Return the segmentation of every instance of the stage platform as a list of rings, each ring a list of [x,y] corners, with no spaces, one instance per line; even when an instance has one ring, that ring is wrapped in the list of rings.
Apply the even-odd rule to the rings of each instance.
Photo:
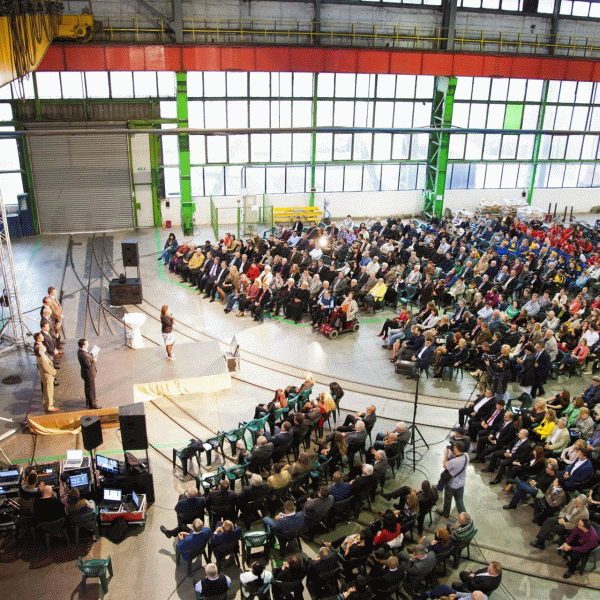
[[[231,388],[231,378],[219,342],[212,341],[176,345],[174,349],[175,361],[166,360],[164,347],[153,346],[135,350],[125,346],[117,349],[101,350],[97,363],[96,394],[98,405],[105,409],[114,409],[133,402],[144,402],[162,396],[178,396],[186,394],[216,392]],[[47,433],[58,428],[73,434],[81,415],[88,414],[97,414],[104,417],[103,421],[112,419],[115,411],[111,410],[104,416],[104,410],[95,411],[86,409],[83,383],[76,351],[68,347],[61,361],[58,373],[59,386],[55,388],[55,406],[61,412],[46,415],[40,403],[35,405],[29,415],[30,427],[34,418],[36,433]]]

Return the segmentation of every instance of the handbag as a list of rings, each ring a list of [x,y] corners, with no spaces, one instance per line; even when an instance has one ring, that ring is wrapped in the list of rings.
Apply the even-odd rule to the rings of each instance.
[[[465,458],[464,464],[460,471],[456,473],[457,474],[453,476],[446,467],[442,472],[440,476],[440,483],[442,483],[445,485],[454,477],[458,476],[459,475],[465,470],[467,462],[467,458]],[[439,489],[439,484],[438,487]]]

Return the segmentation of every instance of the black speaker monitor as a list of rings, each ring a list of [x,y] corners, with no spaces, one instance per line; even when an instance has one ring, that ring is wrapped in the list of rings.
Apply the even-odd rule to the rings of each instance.
[[[139,257],[138,244],[137,240],[123,240],[122,243],[122,253],[123,263],[124,267],[137,267],[139,264]]]
[[[135,403],[119,407],[119,419],[123,451],[140,450],[146,450],[148,447],[145,412],[143,403]]]
[[[100,418],[96,416],[85,416],[80,418],[81,430],[84,448],[89,451],[94,450],[103,443],[103,438]]]
[[[111,306],[121,306],[131,304],[141,304],[143,300],[142,288],[140,279],[136,278],[127,278],[123,284],[119,279],[112,279],[109,283],[109,297]]]

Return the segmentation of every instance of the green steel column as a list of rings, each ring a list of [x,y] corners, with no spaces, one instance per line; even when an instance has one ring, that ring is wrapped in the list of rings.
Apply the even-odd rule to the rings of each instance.
[[[158,136],[154,135],[150,135],[149,138],[150,159],[151,177],[151,190],[152,196],[153,218],[154,225],[158,227],[162,226],[162,222],[161,205],[158,193],[160,185],[160,146]]]
[[[34,71],[32,74],[32,79],[34,94],[35,118],[36,121],[42,121],[41,105],[38,92],[37,79],[36,74]]]
[[[192,201],[191,178],[191,170],[189,140],[188,134],[181,133],[178,135],[179,147],[179,159],[180,179],[181,201],[181,214],[183,233],[185,235],[193,235],[193,215],[196,207]],[[188,106],[187,83],[187,73],[179,71],[176,75],[177,86],[176,99],[178,128],[188,128]]]
[[[316,173],[316,151],[317,135],[314,130],[311,135],[311,181],[309,205],[310,207],[314,207],[315,203]],[[313,83],[312,106],[312,117],[311,126],[316,129],[317,123],[317,97],[318,77],[318,73],[314,73]]]
[[[24,166],[27,183],[27,191],[29,195],[32,217],[35,234],[39,233],[39,220],[35,196],[32,170],[28,146],[27,136],[22,136],[19,140],[21,147],[20,157],[22,168]]]
[[[528,205],[532,203],[533,193],[537,171],[541,142],[541,134],[536,134],[535,138],[532,161],[532,169],[527,198]],[[543,81],[541,104],[537,122],[537,129],[542,129],[543,127],[547,102],[549,83],[548,79]]]
[[[450,135],[446,132],[431,133],[428,151],[425,188],[424,193],[424,213],[435,214],[441,218],[443,209],[446,180]],[[436,77],[435,82],[432,109],[431,128],[447,129],[451,127],[453,110],[454,97],[457,81],[456,77]]]

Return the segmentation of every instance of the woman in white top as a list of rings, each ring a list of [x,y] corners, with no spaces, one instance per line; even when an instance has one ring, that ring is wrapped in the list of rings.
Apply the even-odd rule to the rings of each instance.
[[[263,593],[258,598],[270,598],[269,588],[273,578],[273,576],[271,572],[265,570],[264,566],[260,561],[256,561],[251,565],[251,569],[240,574],[241,592],[242,598],[247,598],[251,596],[246,594],[245,586],[251,586],[252,591],[259,589],[264,585],[267,586]]]

